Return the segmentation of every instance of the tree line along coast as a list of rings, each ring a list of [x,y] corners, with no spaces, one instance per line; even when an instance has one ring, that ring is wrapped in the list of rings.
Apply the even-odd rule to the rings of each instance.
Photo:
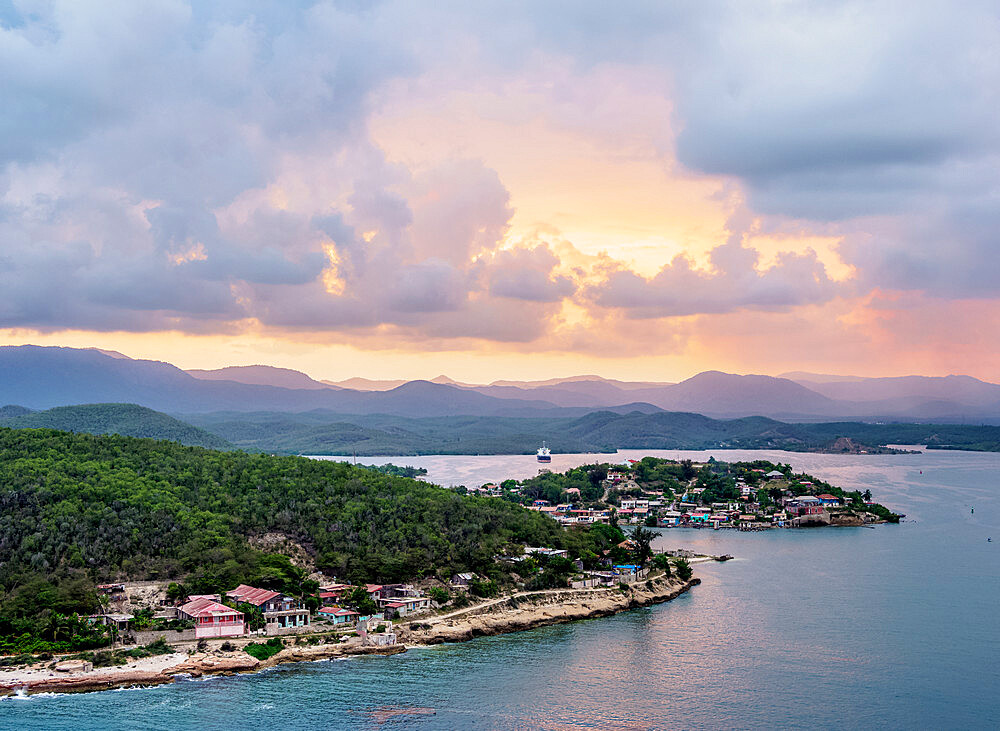
[[[784,465],[671,462],[649,458],[627,465],[595,465],[500,486],[498,496],[441,488],[398,475],[416,471],[387,465],[376,470],[334,462],[188,447],[169,442],[32,429],[0,429],[0,542],[7,558],[0,567],[0,648],[6,665],[38,663],[40,658],[90,653],[79,660],[113,664],[168,651],[170,637],[199,627],[203,615],[193,601],[242,624],[242,634],[340,632],[375,634],[390,634],[392,620],[432,617],[492,602],[510,611],[520,598],[562,591],[613,591],[648,581],[649,602],[674,593],[672,582],[689,585],[692,570],[686,559],[653,551],[649,504],[658,496],[662,506],[693,500],[692,521],[702,507],[735,500],[748,510],[744,488],[752,486],[751,499],[766,513],[810,485]],[[856,493],[812,481],[844,502],[841,509],[890,521],[892,514]],[[572,510],[608,511],[608,519],[567,521],[559,509],[570,496],[577,499]],[[108,644],[132,639],[136,644],[109,650]],[[766,474],[765,466],[782,471],[782,479]],[[263,606],[247,597],[266,596]]]

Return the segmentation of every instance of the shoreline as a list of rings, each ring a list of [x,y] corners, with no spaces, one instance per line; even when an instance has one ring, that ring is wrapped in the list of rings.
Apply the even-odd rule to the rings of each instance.
[[[444,643],[469,641],[478,637],[506,634],[567,622],[612,616],[625,611],[671,601],[702,582],[695,577],[686,582],[659,577],[630,584],[626,592],[618,588],[576,590],[570,589],[517,594],[479,607],[472,607],[459,618],[454,616],[419,618],[398,625],[399,643],[388,646],[367,646],[352,642],[334,644],[290,645],[264,662],[244,653],[197,652],[191,655],[175,653],[143,659],[120,668],[99,668],[83,673],[58,673],[46,670],[0,671],[0,696],[28,695],[47,693],[91,692],[133,687],[149,687],[175,682],[179,679],[258,672],[277,665],[367,655],[393,655],[403,653],[412,647],[427,647]]]

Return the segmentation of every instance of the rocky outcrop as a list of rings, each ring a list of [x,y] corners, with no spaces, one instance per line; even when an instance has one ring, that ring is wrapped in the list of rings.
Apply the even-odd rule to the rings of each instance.
[[[182,675],[188,675],[192,677],[200,677],[205,674],[218,674],[253,671],[261,665],[261,661],[247,654],[217,656],[206,654],[201,655],[193,655],[187,660],[162,672],[169,676]]]
[[[405,652],[406,647],[400,644],[385,646],[367,646],[351,643],[305,646],[294,646],[286,648],[262,663],[262,667],[280,664],[312,661],[346,656],[369,655],[392,655]]]
[[[151,671],[121,671],[123,672],[47,678],[16,684],[0,685],[0,694],[12,695],[18,692],[36,693],[45,692],[84,692],[142,685],[153,685],[172,682],[172,678],[159,672]]]
[[[402,629],[398,631],[402,640],[410,643],[431,644],[467,641],[478,637],[515,632],[542,626],[578,620],[609,616],[626,610],[668,601],[675,598],[699,583],[700,579],[683,582],[659,579],[630,586],[629,590],[624,592],[617,588],[600,591],[563,592],[555,594],[540,593],[499,605],[491,612],[446,621],[419,629]]]

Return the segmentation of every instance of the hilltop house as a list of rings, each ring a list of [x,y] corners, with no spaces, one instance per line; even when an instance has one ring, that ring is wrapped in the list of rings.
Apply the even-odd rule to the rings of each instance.
[[[101,584],[96,587],[99,592],[109,597],[109,600],[113,602],[124,601],[127,597],[125,583],[109,583],[107,584]]]
[[[401,584],[383,585],[376,600],[378,607],[384,611],[384,617],[388,619],[405,616],[430,609],[430,598],[411,586]]]
[[[264,617],[267,629],[281,629],[289,627],[306,626],[310,625],[310,616],[308,610],[301,606],[300,602],[293,597],[282,595],[278,592],[253,587],[243,584],[226,594],[227,598],[240,603],[246,603],[259,609]]]
[[[197,639],[210,638],[240,636],[245,633],[244,613],[206,597],[202,597],[191,600],[177,608],[178,618],[195,622],[195,635]]]

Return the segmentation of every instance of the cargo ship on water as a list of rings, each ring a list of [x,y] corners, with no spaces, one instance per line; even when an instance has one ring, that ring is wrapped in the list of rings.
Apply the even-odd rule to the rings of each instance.
[[[543,445],[537,450],[536,456],[538,462],[543,463],[551,463],[551,453],[543,441]]]

